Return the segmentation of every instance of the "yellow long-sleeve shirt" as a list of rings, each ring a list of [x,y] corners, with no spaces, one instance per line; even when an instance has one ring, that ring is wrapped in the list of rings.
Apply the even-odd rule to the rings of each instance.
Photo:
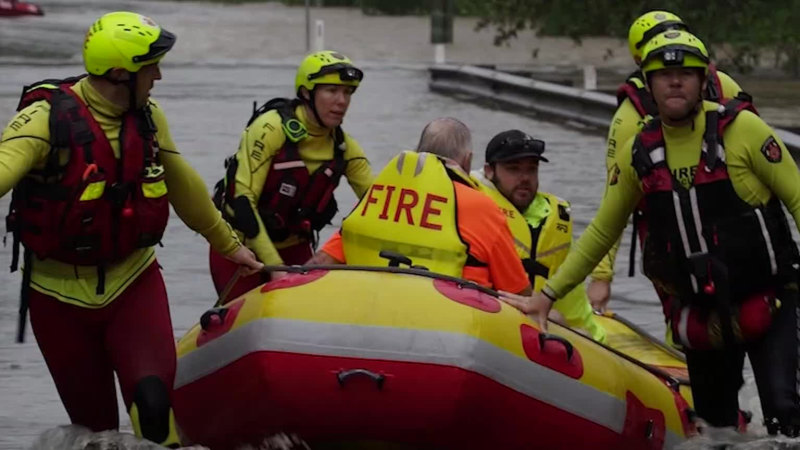
[[[606,167],[608,180],[615,176],[618,164],[617,151],[622,149],[625,143],[641,130],[644,118],[639,113],[630,99],[626,98],[617,109],[610,124],[607,137]],[[607,255],[603,258],[591,274],[593,279],[610,281],[614,274],[614,264],[620,241],[618,239]],[[743,89],[728,75],[721,71],[717,71],[722,91],[723,98],[730,99],[736,97]]]
[[[283,146],[286,140],[279,113],[273,110],[261,115],[243,131],[236,157],[238,164],[236,175],[236,197],[243,195],[247,197],[254,212],[257,208],[270,168],[272,159]],[[309,135],[298,144],[298,152],[310,173],[334,157],[334,139],[332,131],[318,126],[315,121],[308,120],[305,109],[302,105],[296,108],[295,113],[297,117],[305,126]],[[346,161],[345,176],[357,197],[362,197],[372,183],[373,175],[368,161],[360,145],[345,132],[344,136],[346,149],[343,156]],[[255,214],[258,225],[258,233],[255,237],[246,239],[240,232],[239,236],[265,265],[279,265],[283,263],[276,247],[283,248],[297,243],[302,239],[298,236],[291,236],[286,240],[276,243],[271,240],[259,215]]]
[[[222,254],[230,254],[241,246],[235,235],[210,201],[204,181],[176,150],[163,110],[151,99],[152,118],[157,128],[156,139],[160,148],[160,160],[164,168],[169,201],[180,218],[193,230],[201,234]],[[79,306],[95,308],[104,306],[120,295],[155,259],[154,249],[150,247],[137,250],[123,260],[105,268],[105,293],[97,296],[98,272],[95,266],[75,266],[50,259],[41,260],[34,257],[31,274],[31,286],[38,291]],[[5,195],[32,169],[42,169],[51,149],[49,124],[50,104],[43,100],[28,106],[13,117],[0,138],[0,196]],[[119,157],[119,136],[124,109],[105,99],[85,77],[71,88],[88,105],[92,115],[106,135],[117,157]]]
[[[796,224],[800,224],[800,175],[793,159],[780,139],[766,123],[756,115],[744,110],[724,131],[723,138],[725,145],[727,169],[734,189],[738,196],[751,205],[766,205],[774,194],[785,205]],[[543,288],[556,297],[561,297],[582,281],[614,244],[627,223],[628,218],[643,195],[640,179],[631,164],[634,138],[630,138],[616,154],[616,163],[619,169],[618,175],[607,183],[606,194],[595,217],[578,241],[558,271]],[[705,113],[695,115],[692,124],[681,127],[662,126],[666,147],[666,161],[672,172],[681,183],[687,186],[692,183],[694,171],[699,161],[705,124]],[[772,138],[779,144],[781,152],[780,162],[771,161],[761,149]],[[716,103],[704,102],[704,111],[718,108]]]

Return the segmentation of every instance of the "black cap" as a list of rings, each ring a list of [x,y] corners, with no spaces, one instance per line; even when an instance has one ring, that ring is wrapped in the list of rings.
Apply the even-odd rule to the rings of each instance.
[[[508,130],[500,133],[492,138],[486,148],[485,159],[486,163],[504,162],[529,157],[534,157],[545,162],[549,162],[548,159],[542,156],[545,149],[545,144],[543,140],[535,139],[520,130]]]

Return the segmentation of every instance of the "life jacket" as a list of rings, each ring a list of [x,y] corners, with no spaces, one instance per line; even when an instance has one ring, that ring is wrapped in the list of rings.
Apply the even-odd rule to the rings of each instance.
[[[644,77],[639,69],[630,75],[626,81],[618,89],[617,93],[618,107],[626,98],[630,99],[640,116],[648,119],[659,114],[650,92],[646,89]],[[644,201],[637,207],[633,214],[633,224],[631,236],[631,243],[629,257],[629,268],[628,273],[630,277],[634,276],[636,245],[637,236],[643,244],[643,236],[646,235],[647,219],[643,212],[645,210]],[[714,64],[709,64],[706,88],[703,93],[704,100],[720,103],[731,99],[725,97],[720,78]],[[741,90],[735,98],[752,104],[752,96]],[[750,111],[758,113],[751,104]]]
[[[549,277],[556,272],[566,258],[571,246],[572,238],[572,225],[569,202],[549,193],[541,192],[537,194],[544,197],[549,202],[550,214],[535,228],[531,228],[532,240],[535,250],[532,272],[526,266],[535,292],[540,291]],[[535,280],[530,274],[536,275]]]
[[[103,267],[123,259],[137,249],[155,245],[160,241],[167,224],[169,207],[163,167],[159,163],[156,131],[149,106],[125,113],[122,118],[120,158],[116,158],[110,142],[84,102],[70,87],[82,77],[61,80],[47,80],[25,87],[17,111],[43,99],[51,105],[50,118],[51,148],[44,170],[33,170],[16,185],[13,191],[10,212],[7,218],[7,228],[13,232],[15,244],[12,271],[17,267],[19,242],[41,259],[50,258],[69,264]],[[98,294],[102,293],[104,273],[101,269]]]
[[[388,262],[379,255],[383,251],[398,253],[411,259],[414,265],[424,267],[435,273],[458,277],[462,277],[464,266],[486,267],[485,263],[479,261],[469,254],[469,247],[459,234],[454,183],[462,183],[476,189],[476,183],[449,161],[441,159],[434,154],[405,151],[391,160],[377,177],[365,196],[343,222],[341,230],[345,257],[348,264],[376,266],[385,266]]]
[[[723,132],[742,110],[753,108],[750,103],[733,99],[715,110],[706,111],[706,126],[700,160],[690,189],[686,189],[672,174],[666,162],[666,148],[660,120],[655,118],[637,135],[633,149],[633,165],[642,183],[648,221],[648,229],[644,247],[644,271],[658,289],[675,299],[667,317],[679,317],[676,311],[687,308],[700,308],[702,314],[715,310],[720,317],[734,319],[720,321],[726,341],[736,338],[735,328],[749,327],[737,322],[736,310],[765,295],[795,276],[791,265],[798,261],[798,253],[779,200],[774,197],[767,205],[755,207],[743,201],[735,192],[726,167]],[[760,302],[763,307],[769,309],[769,302]]]
[[[646,81],[641,71],[637,70],[630,74],[624,83],[619,86],[616,93],[618,106],[622,105],[625,99],[629,99],[641,117],[658,115],[658,110],[650,92],[646,89]],[[722,87],[716,68],[714,64],[709,64],[706,89],[703,94],[704,99],[713,102],[719,103],[724,99]]]
[[[272,159],[270,168],[257,207],[258,212],[271,239],[275,242],[285,241],[290,235],[301,235],[316,245],[316,233],[329,223],[339,209],[333,194],[346,168],[344,153],[346,149],[344,133],[340,127],[334,128],[334,144],[333,159],[324,163],[310,174],[298,151],[298,145],[309,134],[294,112],[300,101],[277,98],[269,101],[256,110],[248,122],[248,126],[261,115],[269,111],[276,110],[280,116],[285,137],[285,142]],[[246,197],[236,199],[235,194],[235,176],[238,165],[235,155],[226,160],[226,177],[215,186],[214,202],[234,227],[245,233],[250,238],[259,232],[244,216],[250,214]],[[225,205],[229,205],[233,214],[227,213]]]
[[[481,174],[475,172],[473,178],[479,181],[478,188],[492,198],[504,214],[513,238],[516,251],[520,258],[535,292],[540,291],[551,274],[555,273],[558,268],[564,261],[570,248],[572,239],[572,223],[570,217],[569,203],[552,194],[540,192],[536,194],[542,196],[547,200],[550,206],[550,215],[543,220],[536,228],[531,227],[521,212],[497,189],[495,185]]]
[[[498,206],[505,217],[513,238],[515,249],[523,262],[523,266],[531,261],[531,252],[532,242],[531,229],[523,215],[496,187],[491,181],[487,179],[483,173],[476,171],[472,171],[471,176],[479,190],[489,196]]]

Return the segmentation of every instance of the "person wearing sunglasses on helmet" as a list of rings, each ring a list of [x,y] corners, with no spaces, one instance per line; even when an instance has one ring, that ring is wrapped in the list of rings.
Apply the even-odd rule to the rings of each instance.
[[[471,172],[472,177],[479,181],[478,187],[498,204],[504,214],[514,239],[514,243],[535,293],[540,291],[544,283],[565,259],[572,242],[572,223],[569,203],[553,195],[539,190],[539,167],[542,162],[550,162],[543,155],[545,148],[544,141],[536,139],[519,130],[508,130],[495,135],[487,145],[483,170]],[[583,330],[597,341],[604,342],[606,337],[605,329],[596,322],[582,282],[554,306],[569,326]]]
[[[319,231],[332,220],[338,209],[333,193],[343,175],[358,198],[362,197],[371,183],[373,176],[370,165],[360,145],[341,128],[352,97],[363,78],[363,73],[343,54],[333,51],[321,51],[307,55],[298,68],[295,80],[295,99],[272,99],[255,111],[243,133],[236,154],[226,160],[226,176],[216,185],[214,199],[215,203],[259,260],[268,265],[301,265],[312,257]],[[227,291],[225,301],[235,298],[267,280],[261,275],[238,277],[237,269],[212,249],[210,255],[210,270],[217,292]],[[283,276],[283,272],[272,272],[272,279]]]
[[[617,155],[620,174],[608,182],[605,196],[596,215],[558,272],[548,280],[541,293],[530,297],[511,297],[507,300],[524,311],[545,317],[552,304],[579,283],[613,244],[639,201],[645,199],[649,225],[643,259],[644,273],[666,295],[662,298],[664,315],[675,340],[685,351],[696,411],[707,423],[718,427],[739,425],[738,392],[743,383],[742,372],[745,353],[751,362],[768,432],[797,436],[800,429],[800,399],[798,395],[798,251],[782,206],[792,215],[796,229],[800,223],[800,175],[795,162],[773,130],[751,110],[752,104],[737,99],[721,104],[703,100],[702,91],[707,83],[708,53],[702,41],[685,31],[671,30],[655,36],[643,49],[642,72],[660,114],[622,147]]]
[[[176,354],[166,291],[154,250],[165,230],[170,203],[187,226],[202,234],[220,253],[254,271],[262,267],[253,254],[243,246],[208,198],[204,182],[175,149],[163,111],[149,95],[155,81],[162,79],[158,64],[175,43],[176,37],[147,17],[131,12],[112,12],[101,17],[88,29],[83,46],[83,59],[88,75],[60,80],[45,80],[25,88],[17,111],[0,138],[0,195],[14,188],[7,224],[14,238],[13,268],[18,265],[20,242],[25,247],[19,341],[24,340],[25,308],[29,305],[33,331],[71,421],[95,431],[119,428],[115,373],[136,434],[164,446],[179,446],[170,400],[176,366]]]
[[[616,159],[616,154],[619,148],[640,130],[642,124],[646,117],[658,115],[655,103],[645,85],[645,80],[640,67],[635,70],[617,90],[618,107],[609,126],[607,141],[606,167],[609,180],[616,176],[619,169]],[[672,29],[688,31],[689,27],[676,15],[667,11],[658,10],[645,13],[636,19],[630,27],[628,37],[629,50],[636,65],[641,66],[643,47],[656,35]],[[618,242],[592,273],[588,289],[589,300],[597,310],[604,310],[610,297],[610,286],[614,273],[614,264],[619,244]],[[738,84],[727,74],[718,70],[710,63],[704,98],[714,102],[746,95]],[[635,234],[638,233],[641,243],[646,230],[646,220],[639,207],[634,214]]]

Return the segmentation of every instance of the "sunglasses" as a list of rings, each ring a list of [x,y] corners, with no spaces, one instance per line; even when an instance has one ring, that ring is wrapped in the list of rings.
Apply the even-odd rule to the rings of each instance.
[[[341,81],[353,81],[360,82],[363,78],[364,74],[361,70],[351,65],[343,63],[338,63],[322,67],[318,72],[308,75],[308,81],[319,78],[332,73],[337,73]]]
[[[644,33],[642,39],[634,45],[636,49],[640,49],[655,36],[663,32],[671,30],[680,30],[689,31],[688,26],[680,22],[674,21],[667,21],[657,24],[659,25],[654,26]]]
[[[500,144],[499,148],[503,149],[514,150],[522,152],[529,152],[541,155],[545,149],[545,142],[541,140],[532,138],[505,138]]]

